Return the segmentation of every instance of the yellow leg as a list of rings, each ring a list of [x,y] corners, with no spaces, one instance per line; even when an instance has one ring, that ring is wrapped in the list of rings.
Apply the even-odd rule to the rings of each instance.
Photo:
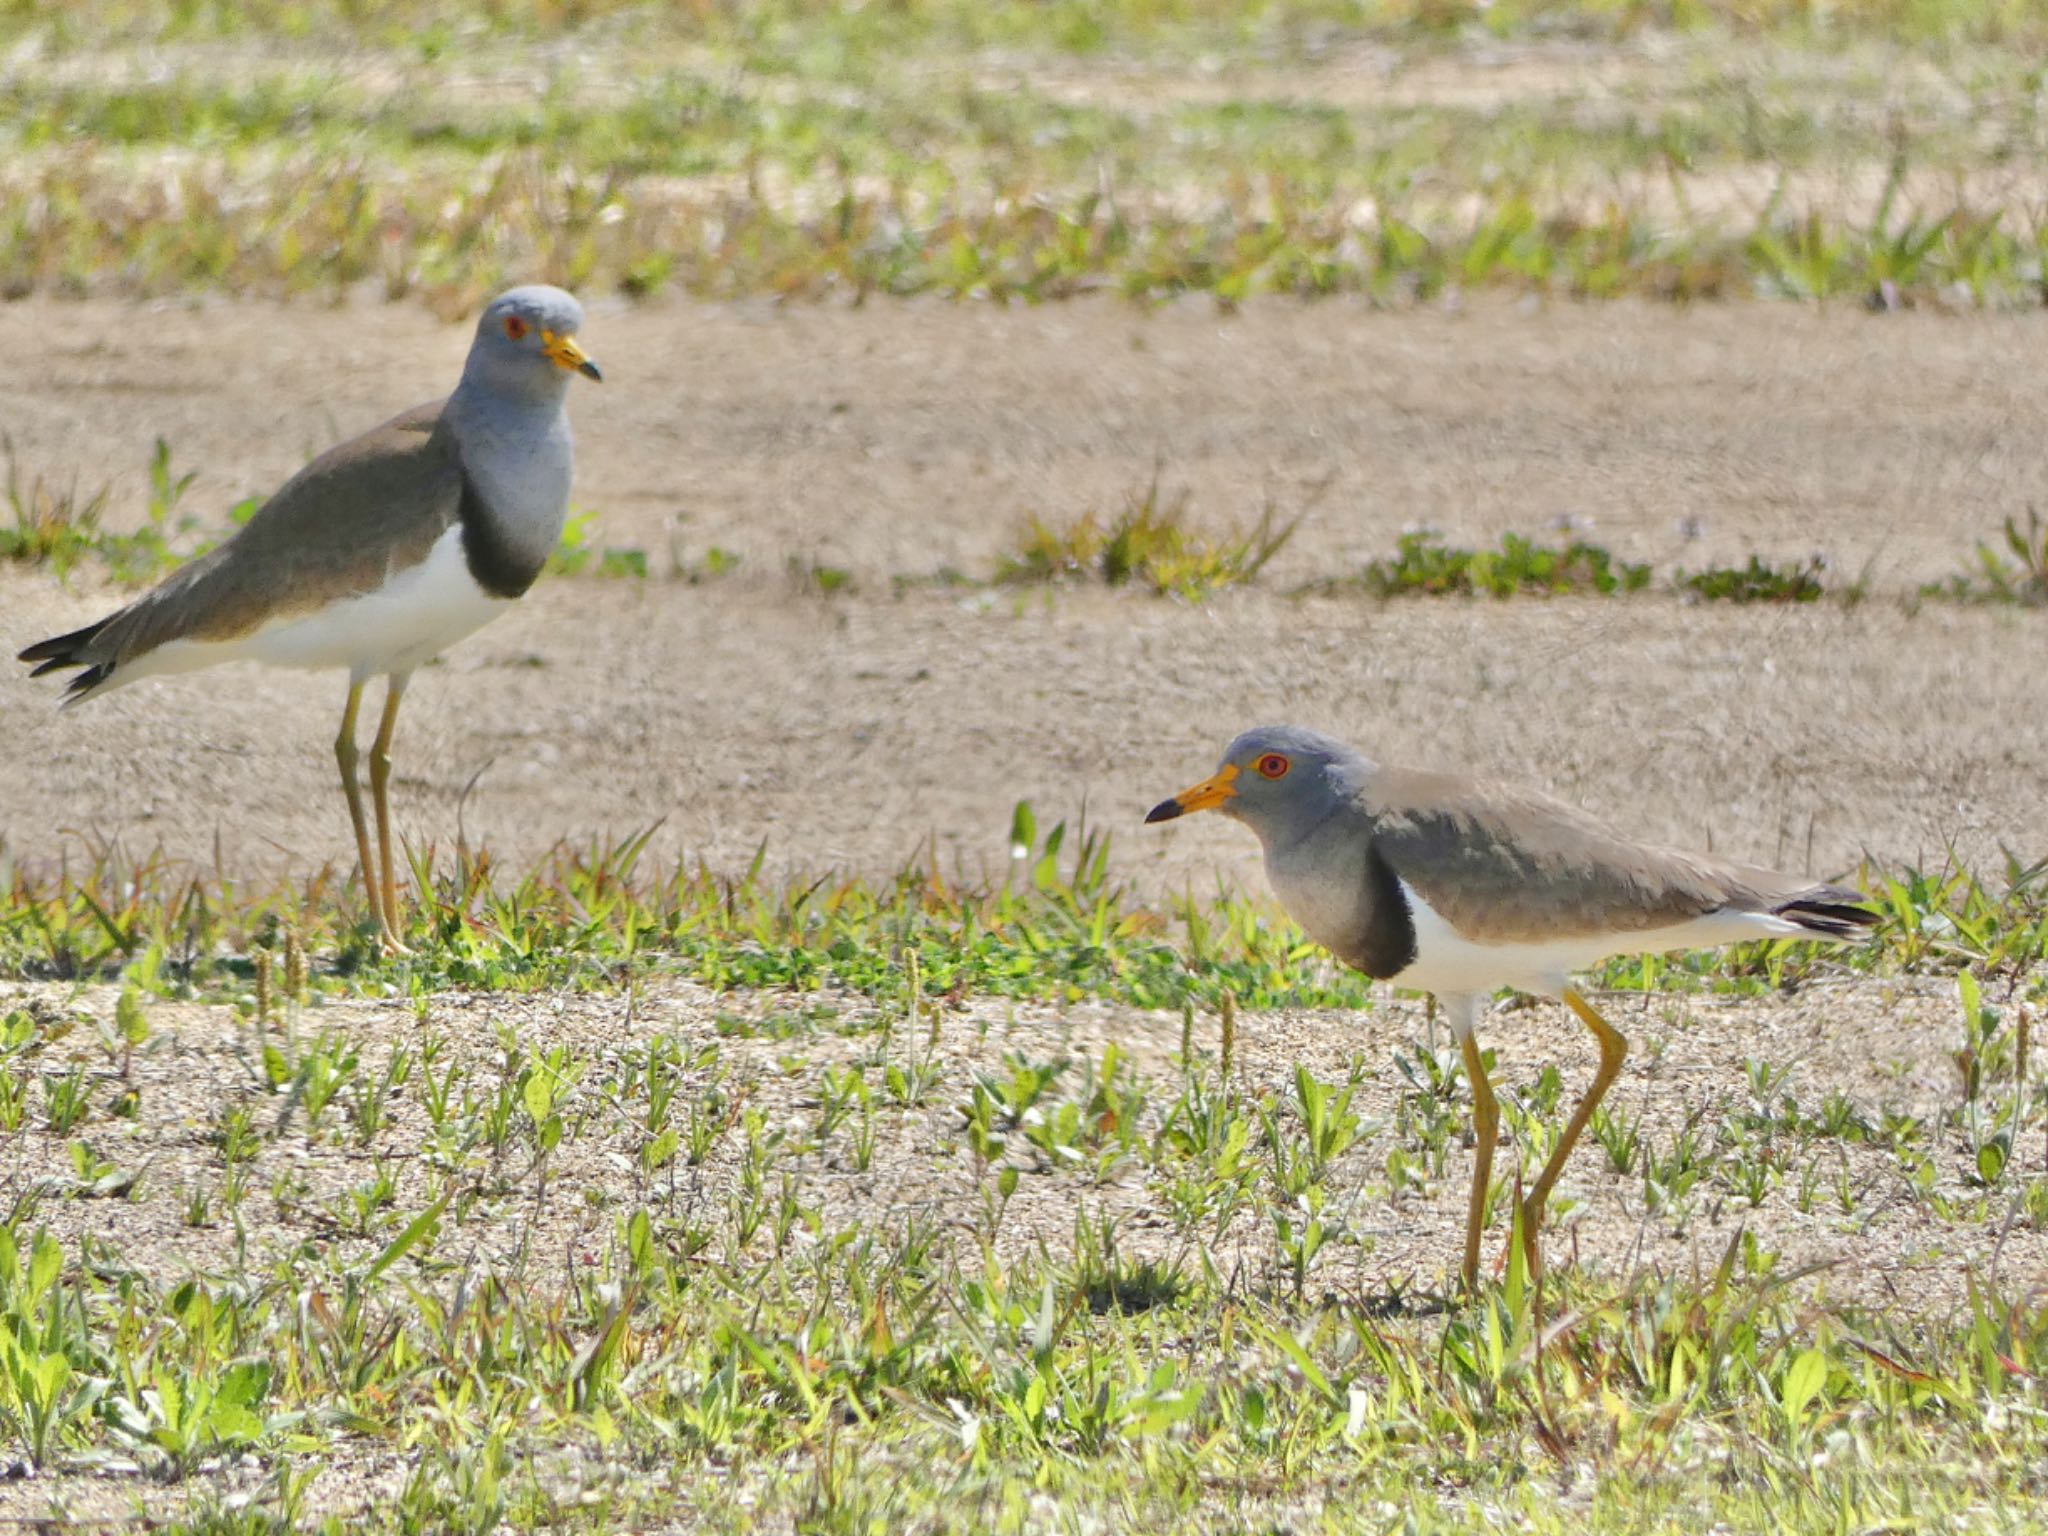
[[[1565,988],[1562,1001],[1592,1030],[1599,1044],[1600,1058],[1595,1077],[1573,1114],[1550,1157],[1526,1197],[1522,1209],[1525,1251],[1531,1276],[1541,1273],[1537,1236],[1546,1209],[1548,1197],[1568,1157],[1593,1113],[1620,1071],[1628,1043],[1575,989]]]
[[[389,677],[379,729],[370,752],[370,775],[379,845],[379,868],[382,906],[381,931],[386,951],[395,954],[408,953],[401,940],[388,793],[391,764],[390,751],[398,710],[409,675],[394,673]]]
[[[1463,1267],[1464,1282],[1468,1292],[1476,1290],[1481,1232],[1485,1216],[1492,1162],[1498,1134],[1498,1109],[1475,1037],[1468,1030],[1460,1038],[1462,1054],[1473,1097],[1476,1146]]]
[[[339,732],[335,744],[335,754],[357,844],[367,902],[380,931],[386,930],[357,773],[358,756],[356,730],[363,686],[360,681],[351,681]]]

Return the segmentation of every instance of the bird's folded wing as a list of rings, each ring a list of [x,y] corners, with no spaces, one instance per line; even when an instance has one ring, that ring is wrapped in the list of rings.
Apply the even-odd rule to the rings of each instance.
[[[437,403],[414,409],[320,456],[295,475],[230,540],[176,572],[92,633],[79,658],[115,667],[171,640],[235,640],[273,621],[375,590],[397,572],[420,562],[459,514],[463,472],[452,435],[442,426]]]
[[[1584,934],[1646,931],[1683,924],[1720,909],[1766,910],[1798,888],[1781,877],[1708,858],[1630,842],[1580,811],[1544,796],[1432,775],[1383,771],[1360,806],[1371,824],[1373,845],[1392,871],[1458,932],[1477,942],[1526,943]]]

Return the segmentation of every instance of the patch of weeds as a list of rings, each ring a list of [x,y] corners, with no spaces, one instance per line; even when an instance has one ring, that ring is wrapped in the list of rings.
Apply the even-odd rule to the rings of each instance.
[[[807,594],[828,597],[853,591],[855,583],[850,570],[821,562],[815,557],[800,557],[792,554],[786,561],[785,568],[792,585],[799,591]]]
[[[2029,507],[2024,525],[2010,516],[2003,523],[2003,550],[1979,540],[1975,550],[1976,566],[1940,582],[1923,585],[1919,594],[1922,598],[1967,603],[1991,603],[2033,607],[2048,603],[2048,528],[2035,508]]]
[[[1715,1170],[1721,1156],[1711,1137],[1701,1129],[1697,1112],[1673,1133],[1668,1149],[1660,1152],[1651,1144],[1645,1144],[1641,1167],[1644,1205],[1676,1231],[1684,1232],[1696,1203],[1695,1188]]]
[[[1822,579],[1827,565],[1819,554],[1797,564],[1775,564],[1753,553],[1742,567],[1715,567],[1697,572],[1679,572],[1674,581],[1680,592],[1697,601],[1744,603],[1808,603],[1820,599],[1828,592]]]
[[[790,113],[734,123],[688,99],[719,95],[696,80],[652,82],[636,115],[597,118],[543,105],[457,133],[402,108],[372,132],[346,116],[310,137],[295,128],[267,137],[261,170],[231,142],[165,163],[67,130],[72,103],[45,104],[57,142],[21,157],[15,213],[0,222],[0,292],[342,292],[372,282],[393,298],[419,292],[448,313],[463,312],[518,273],[639,297],[675,289],[705,297],[941,294],[961,298],[1042,301],[1109,288],[1143,302],[1195,291],[1232,306],[1258,294],[1361,294],[1393,304],[1481,286],[1589,297],[1636,295],[1682,302],[1749,291],[1805,299],[1865,298],[1876,274],[1908,270],[1914,295],[2014,305],[2039,293],[2040,212],[1993,203],[1954,210],[1931,243],[1918,231],[1904,262],[1895,233],[1867,224],[1861,209],[1766,207],[1752,224],[1673,215],[1652,192],[1587,187],[1585,132],[1559,128],[1536,156],[1510,134],[1491,135],[1520,173],[1469,159],[1478,124],[1438,111],[1422,133],[1368,121],[1363,138],[1398,142],[1361,166],[1358,129],[1277,147],[1240,127],[1260,117],[1229,101],[1190,134],[1176,113],[1147,117],[1032,98],[1025,108],[965,84],[966,113],[933,115],[930,92],[848,125],[821,83],[777,78],[810,98]],[[1658,171],[1657,126],[1629,123],[1617,151],[1638,178]],[[671,167],[675,122],[710,122]],[[1099,150],[1112,139],[1119,195],[1104,196]],[[1459,182],[1423,172],[1450,145]],[[936,153],[908,160],[901,145],[930,134]],[[534,142],[536,112],[550,128],[582,128]],[[1376,210],[1362,231],[1353,209]],[[1210,139],[1206,158],[1184,144]]]
[[[0,440],[9,460],[5,494],[14,527],[0,527],[0,559],[49,568],[62,580],[88,559],[99,562],[111,580],[128,587],[152,583],[185,560],[212,547],[215,541],[200,538],[201,521],[182,506],[198,472],[174,473],[170,445],[160,436],[154,443],[148,468],[148,491],[143,524],[132,533],[120,533],[104,526],[112,489],[105,486],[81,500],[75,479],[61,492],[39,477],[25,482],[10,441]],[[231,507],[227,518],[234,527],[246,523],[262,503],[254,496]]]
[[[650,866],[645,837],[558,852],[516,878],[475,857],[449,868],[423,857],[418,876],[432,897],[410,913],[410,959],[386,960],[364,944],[361,911],[342,904],[326,872],[300,884],[257,889],[124,858],[113,848],[47,876],[13,869],[0,889],[0,974],[43,980],[128,982],[139,994],[246,1001],[268,949],[319,956],[310,979],[302,957],[290,995],[399,991],[424,999],[446,990],[529,991],[567,985],[611,991],[646,970],[690,976],[718,990],[763,988],[789,995],[771,1010],[734,1010],[729,1033],[794,1045],[865,1031],[842,1019],[833,991],[914,1004],[936,1027],[938,998],[982,994],[1070,1001],[1100,995],[1159,1009],[1231,995],[1241,1006],[1369,1006],[1370,984],[1326,959],[1266,905],[1229,895],[1162,908],[1140,898],[1116,876],[1109,837],[1086,825],[1042,828],[1023,804],[1011,817],[1011,867],[995,880],[913,862],[881,882],[829,875],[770,882],[759,871]],[[1765,993],[1847,971],[2024,976],[2048,954],[2048,868],[2011,867],[1997,886],[1961,870],[1861,874],[1884,920],[1871,942],[1846,948],[1784,939],[1610,964],[1600,978],[1608,987]],[[394,1086],[369,1077],[341,1040],[271,1028],[244,1053],[250,1086],[346,1138],[377,1136]],[[1325,1161],[1351,1137],[1344,1086],[1297,1085],[1300,1116]],[[1089,1128],[1072,1143],[1092,1159],[1123,1137],[1102,1138],[1100,1122],[1128,1118],[1112,1062],[1073,1099]],[[30,1073],[25,1113],[78,1123],[81,1097],[48,1072]],[[923,1093],[892,1060],[880,1086],[893,1100],[922,1099]],[[1444,1078],[1444,1064],[1426,1056],[1408,1068],[1420,1087]],[[405,1073],[421,1094],[433,1073],[424,1059]],[[105,1045],[117,1064],[132,1050],[117,1030]]]
[[[1069,581],[1099,581],[1108,586],[1137,585],[1157,593],[1197,600],[1223,588],[1251,583],[1291,539],[1306,513],[1282,520],[1269,503],[1254,524],[1210,536],[1191,528],[1188,517],[1190,498],[1185,490],[1163,502],[1157,473],[1142,492],[1127,495],[1123,509],[1106,521],[1090,510],[1062,525],[1049,524],[1034,514],[1027,522],[1014,548],[999,557],[995,578],[999,584],[1016,585]]]
[[[1488,595],[1499,599],[1521,594],[1593,594],[1602,596],[1640,591],[1650,585],[1651,567],[1617,559],[1602,547],[1575,540],[1563,547],[1542,545],[1515,533],[1504,534],[1498,550],[1475,550],[1447,545],[1434,532],[1418,531],[1401,536],[1395,556],[1369,563],[1358,575],[1326,584],[1322,590],[1360,590],[1376,598],[1428,595]]]
[[[1998,1184],[2014,1159],[2022,1126],[2039,1104],[2030,1098],[2027,1068],[2031,1045],[2032,1012],[2024,1003],[2000,1008],[1986,999],[1977,975],[1966,969],[1956,976],[1963,1015],[1963,1043],[1953,1056],[1961,1083],[1963,1103],[1954,1117],[1970,1152],[1972,1182],[1987,1189]],[[2009,1087],[2003,1095],[1993,1092],[1993,1084],[2002,1081]]]
[[[785,0],[683,13],[646,0],[597,0],[523,7],[492,0],[357,0],[338,14],[294,0],[252,0],[213,6],[138,0],[13,0],[0,19],[31,35],[46,27],[66,42],[98,34],[126,44],[229,40],[362,45],[367,39],[431,64],[467,38],[485,44],[571,40],[594,47],[616,37],[637,48],[682,40],[723,49],[747,48],[762,61],[812,67],[867,63],[893,52],[921,58],[1003,46],[1033,57],[1088,59],[1126,49],[1172,62],[1193,51],[1263,43],[1283,59],[1315,58],[1323,27],[1341,24],[1381,47],[1441,48],[1468,32],[1487,43],[1545,41],[1562,32],[1584,44],[1628,42],[1654,26],[1676,38],[1736,36],[1788,47],[1868,41],[1947,46],[1978,44],[2022,49],[2048,46],[2048,22],[2015,0],[1873,0],[1839,11],[1817,11],[1809,0],[1504,0],[1478,13],[1450,0],[1363,4],[1300,0],[1251,14],[1225,0],[1196,0],[1163,9],[1153,0],[1102,0],[1077,13],[1019,0],[910,0],[877,17]]]
[[[66,1136],[90,1115],[93,1084],[81,1063],[64,1075],[46,1075],[42,1081],[45,1120],[49,1129],[58,1136]]]
[[[672,550],[671,569],[675,577],[691,585],[699,585],[719,580],[737,570],[743,561],[739,553],[714,545],[708,547],[702,556],[694,559],[687,558],[679,549]]]
[[[25,481],[11,441],[0,439],[8,460],[5,494],[13,526],[0,528],[0,559],[26,565],[49,567],[60,579],[66,577],[82,558],[99,550],[106,535],[101,523],[112,490],[108,485],[81,497],[76,477],[61,489],[38,477]]]
[[[595,512],[583,511],[569,516],[547,570],[557,576],[643,580],[659,574],[694,586],[712,582],[729,575],[742,564],[740,554],[714,545],[696,558],[687,557],[678,538],[671,537],[666,572],[658,572],[647,550],[639,546],[602,543],[595,537],[600,526]],[[822,588],[846,573],[827,570],[817,583]]]
[[[1885,954],[1887,963],[1902,969],[1947,973],[1973,967],[1982,975],[2024,976],[2048,954],[2048,864],[2025,865],[2009,859],[2002,884],[1995,886],[1956,864],[1939,871],[1864,872],[1864,884],[1884,917],[1876,948]]]
[[[1615,1174],[1626,1175],[1632,1171],[1644,1145],[1641,1113],[1631,1116],[1625,1107],[1610,1102],[1601,1104],[1591,1116],[1588,1128],[1595,1142],[1606,1155],[1609,1167]]]
[[[196,539],[201,525],[196,515],[180,510],[186,494],[198,476],[196,471],[174,474],[169,445],[161,436],[155,440],[148,470],[149,491],[144,525],[131,535],[107,535],[103,540],[103,554],[113,578],[122,584],[139,585],[154,581],[188,557],[211,546]],[[247,500],[229,514],[231,522],[245,522],[259,503]]]
[[[1178,1260],[1130,1256],[1119,1243],[1116,1220],[1105,1214],[1091,1224],[1084,1211],[1076,1210],[1072,1246],[1074,1257],[1070,1289],[1094,1314],[1136,1314],[1174,1305],[1196,1289],[1184,1266]]]
[[[650,572],[645,549],[631,546],[600,545],[594,542],[596,513],[585,511],[573,514],[566,519],[558,545],[549,562],[548,572],[561,576],[593,575],[604,578],[645,578]]]

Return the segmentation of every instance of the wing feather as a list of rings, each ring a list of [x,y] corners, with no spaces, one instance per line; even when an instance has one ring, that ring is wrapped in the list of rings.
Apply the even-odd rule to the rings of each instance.
[[[19,659],[39,663],[37,674],[66,666],[83,668],[73,679],[67,701],[83,697],[111,679],[122,666],[173,640],[235,640],[271,622],[374,590],[396,572],[424,560],[438,538],[459,517],[464,479],[457,447],[438,403],[413,409],[311,461],[266,502],[244,527],[215,549],[177,570],[144,596],[96,624],[25,648]]]
[[[1675,926],[1720,910],[1771,912],[1805,902],[1858,902],[1858,894],[1723,860],[1632,842],[1581,811],[1546,796],[1434,775],[1387,770],[1360,796],[1377,851],[1389,867],[1460,933],[1480,942],[1523,943],[1585,934],[1647,931]]]

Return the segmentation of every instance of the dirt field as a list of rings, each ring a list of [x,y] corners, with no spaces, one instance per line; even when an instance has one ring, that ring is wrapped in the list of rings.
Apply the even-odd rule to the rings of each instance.
[[[1745,1233],[1764,1243],[1809,1308],[1855,1308],[1904,1328],[1956,1316],[1973,1284],[2026,1290],[2048,1272],[2048,1235],[2021,1220],[1941,1220],[1929,1210],[1930,1195],[1965,1206],[1978,1197],[1959,1136],[1931,1140],[1933,1171],[1924,1187],[1876,1140],[1834,1143],[1749,1203],[1704,1186],[1672,1212],[1647,1200],[1641,1174],[1617,1175],[1589,1139],[1559,1189],[1570,1205],[1547,1238],[1551,1260],[1600,1277],[1709,1275]],[[249,1025],[230,1008],[162,1004],[151,1010],[161,1041],[125,1080],[144,1112],[100,1133],[95,1145],[143,1173],[140,1193],[120,1201],[49,1200],[38,1216],[66,1244],[117,1233],[137,1270],[165,1288],[219,1263],[226,1221],[191,1222],[188,1200],[219,1183],[216,1135],[223,1104],[242,1106],[272,1133],[250,1183],[293,1192],[290,1210],[260,1192],[232,1228],[257,1272],[316,1251],[335,1274],[370,1263],[391,1234],[348,1236],[311,1213],[344,1206],[370,1155],[312,1127],[252,1083]],[[1608,1011],[1635,1047],[1609,1102],[1654,1146],[1754,1113],[1743,1063],[1764,1060],[1787,1069],[1780,1087],[1810,1112],[1832,1090],[1875,1122],[1881,1111],[1932,1117],[1955,1102],[1956,1003],[1945,979],[1856,980],[1765,1000],[1614,999]],[[877,1035],[875,1005],[839,994],[821,1000],[832,1022],[792,1039],[770,1026],[754,1039],[734,1021],[790,1018],[788,995],[734,997],[685,982],[655,982],[632,996],[469,996],[326,1004],[306,1020],[360,1051],[372,1079],[395,1050],[443,1041],[442,1072],[454,1062],[488,1081],[509,1038],[566,1050],[602,1075],[666,1038],[719,1065],[687,1075],[686,1099],[722,1092],[763,1109],[769,1131],[801,1147],[818,1114],[817,1074],[917,1056],[921,1031]],[[1065,1008],[983,1000],[948,1010],[926,1048],[939,1073],[921,1109],[883,1112],[871,1166],[833,1143],[790,1159],[785,1195],[865,1232],[937,1231],[948,1260],[973,1270],[986,1177],[960,1147],[960,1108],[978,1074],[1005,1075],[1009,1059],[1062,1060],[1077,1077],[1113,1042],[1150,1098],[1145,1136],[1174,1095],[1179,1019],[1093,1001]],[[1332,1172],[1325,1218],[1345,1233],[1318,1265],[1307,1296],[1343,1308],[1430,1307],[1459,1262],[1468,1154],[1456,1139],[1444,1173],[1390,1200],[1379,1178],[1418,1099],[1395,1056],[1420,1052],[1421,1005],[1401,1000],[1345,1019],[1294,1009],[1246,1016],[1234,1080],[1248,1101],[1287,1102],[1296,1064],[1337,1082],[1356,1064],[1361,1137]],[[745,1156],[732,1135],[701,1165],[649,1177],[630,1154],[632,1136],[604,1116],[565,1145],[537,1195],[518,1185],[474,1211],[460,1230],[465,1263],[547,1296],[572,1287],[612,1253],[621,1212],[647,1207],[670,1232],[701,1228],[726,1243]],[[1006,1209],[997,1250],[1007,1265],[1071,1251],[1078,1223],[1114,1222],[1124,1256],[1191,1270],[1206,1260],[1236,1290],[1285,1293],[1267,1225],[1249,1209],[1192,1244],[1160,1172],[1123,1160],[1100,1178],[1020,1159],[1026,1171]],[[166,1520],[199,1499],[254,1486],[255,1460],[226,1458],[175,1484],[121,1468],[0,1482],[0,1516],[32,1521],[57,1506],[73,1521],[126,1520],[137,1508]],[[1502,1082],[1522,1091],[1552,1062],[1576,1085],[1590,1053],[1584,1034],[1558,1007],[1495,1014],[1483,1027]],[[397,1495],[418,1457],[377,1437],[353,1436],[323,1459],[309,1496],[314,1510],[356,1514]],[[63,1190],[74,1171],[64,1138],[37,1124],[0,1144],[0,1189]],[[420,1207],[432,1185],[434,1128],[412,1092],[387,1131],[399,1210]],[[0,1004],[112,1014],[114,990],[0,984]],[[602,1485],[606,1472],[571,1449],[548,1457],[544,1475],[567,1487]],[[1486,1234],[1485,1262],[1496,1276],[1508,1241],[1500,1220]],[[1213,1021],[1204,1020],[1195,1044],[1214,1051]],[[1465,1124],[1463,1085],[1447,1111]]]
[[[1752,1004],[1709,999],[1614,1002],[1611,1017],[1634,1036],[1634,1052],[1613,1100],[1659,1146],[1690,1122],[1736,1113],[1747,1103],[1740,1062],[1748,1055],[1789,1066],[1788,1091],[1808,1105],[1837,1087],[1858,1103],[1929,1116],[1954,1098],[1951,989],[1934,979],[1885,986],[1849,984]],[[1821,1265],[1833,1300],[1917,1311],[1940,1303],[1967,1264],[1987,1264],[1995,1244],[2015,1274],[2048,1266],[2048,1233],[1938,1222],[1916,1201],[1886,1148],[1860,1143],[1846,1153],[1865,1214],[1851,1222],[1830,1198],[1805,1211],[1795,1208],[1793,1178],[1753,1209],[1712,1198],[1676,1222],[1645,1207],[1640,1178],[1617,1177],[1591,1142],[1564,1177],[1564,1192],[1583,1203],[1566,1240],[1580,1261],[1612,1276],[1646,1263],[1669,1269],[1707,1250],[1709,1266],[1740,1222],[1756,1222],[1794,1266]],[[1001,1073],[1006,1052],[1090,1063],[1111,1040],[1155,1093],[1172,1083],[1180,1020],[1095,1002],[1070,1009],[985,1001],[949,1011],[938,1040],[943,1082],[922,1111],[890,1119],[871,1172],[829,1155],[803,1161],[806,1198],[884,1231],[911,1215],[936,1220],[973,1205],[979,1174],[959,1153],[957,1104],[978,1073]],[[1312,1010],[1252,1016],[1236,1078],[1248,1094],[1288,1098],[1294,1064],[1340,1081],[1353,1059],[1367,1065],[1355,1106],[1370,1130],[1348,1162],[1347,1218],[1372,1239],[1320,1271],[1338,1294],[1379,1295],[1390,1286],[1439,1284],[1459,1263],[1466,1193],[1461,1154],[1449,1175],[1390,1207],[1376,1186],[1409,1084],[1390,1063],[1424,1039],[1420,1002],[1373,1009],[1335,1033]],[[732,1040],[731,1018],[788,1016],[782,999],[730,999],[688,982],[651,986],[634,999],[446,997],[422,1018],[411,1005],[343,1004],[319,1010],[319,1025],[342,1030],[379,1063],[391,1044],[446,1033],[461,1060],[488,1070],[501,1026],[608,1061],[661,1035],[719,1051],[722,1067],[795,1136],[815,1118],[815,1099],[787,1092],[788,1039]],[[221,1094],[243,1090],[246,1039],[230,1009],[171,1006],[152,1015],[182,1049],[140,1067],[137,1083],[151,1115],[119,1144],[153,1170],[146,1196],[123,1209],[122,1229],[150,1274],[166,1283],[206,1261],[215,1236],[181,1223],[180,1191],[205,1183],[213,1155],[204,1132]],[[1498,1013],[1484,1028],[1505,1083],[1592,1055],[1584,1031],[1558,1008]],[[1088,1192],[1130,1225],[1133,1248],[1151,1257],[1182,1257],[1160,1181],[1133,1165]],[[1071,1236],[1076,1181],[1042,1177],[1023,1184],[1005,1242],[1015,1258]],[[557,1210],[527,1242],[544,1271],[581,1245],[603,1246],[612,1222],[601,1202]],[[607,1189],[613,1203],[649,1198],[642,1176],[608,1156],[609,1138],[591,1135],[558,1177],[571,1186]],[[872,1004],[837,997],[850,1039],[824,1031],[803,1037],[806,1070],[873,1059]],[[27,1133],[0,1167],[17,1187],[63,1187],[69,1163],[63,1136]],[[1247,1216],[1214,1251],[1221,1270],[1272,1262],[1264,1231]],[[737,1173],[732,1147],[667,1195],[695,1204],[722,1192]],[[336,1148],[298,1153],[333,1199],[359,1174],[353,1155]],[[106,1209],[75,1202],[48,1219],[92,1230]],[[1940,1191],[1966,1199],[1965,1161],[1942,1159]],[[393,1141],[425,1144],[426,1116],[412,1105]],[[521,1206],[492,1237],[511,1251],[530,1212]],[[282,1254],[299,1235],[286,1219],[258,1236]],[[66,1002],[58,990],[38,987],[0,1000]],[[1504,1231],[1489,1235],[1488,1264],[1504,1253]],[[1208,1025],[1196,1044],[1214,1049]]]
[[[1202,771],[1234,729],[1280,717],[1329,727],[1383,756],[1535,782],[1648,834],[1829,873],[1867,853],[1890,864],[2034,857],[2048,796],[2031,612],[1902,605],[1917,583],[1950,574],[2004,518],[2048,501],[2048,461],[2036,449],[2048,321],[1745,306],[1678,311],[1629,305],[1380,313],[1360,306],[1263,304],[1229,317],[1203,301],[1148,314],[1107,300],[1048,308],[597,305],[586,332],[609,382],[577,393],[580,505],[598,514],[602,542],[644,548],[658,573],[715,545],[743,558],[719,581],[554,579],[418,680],[399,737],[402,829],[446,847],[461,829],[505,859],[662,820],[657,852],[737,865],[764,839],[777,866],[876,871],[930,841],[971,870],[1000,863],[1011,803],[1116,826],[1120,868],[1155,889],[1256,874],[1250,839],[1218,823],[1141,831],[1141,810]],[[185,503],[211,521],[339,437],[448,385],[468,337],[414,309],[33,303],[0,312],[11,351],[39,357],[0,386],[0,411],[23,474],[116,484],[115,520],[139,519],[149,446],[159,435],[199,478]],[[40,865],[87,835],[257,874],[346,860],[346,827],[329,754],[341,679],[243,670],[147,683],[61,716],[49,685],[0,676],[0,833],[12,858]],[[1464,542],[1571,529],[1659,568],[1818,553],[1870,585],[1861,607],[1730,608],[1644,595],[1622,600],[1394,603],[1287,595],[1305,581],[1354,569],[1419,524]],[[1308,508],[1302,531],[1256,588],[1192,606],[1125,591],[995,592],[898,584],[949,568],[985,576],[1031,512],[1059,521],[1141,491],[1159,464],[1162,486],[1218,525]],[[117,594],[9,570],[0,591],[8,649],[100,613]],[[825,597],[789,570],[813,562],[851,572],[851,588]]]

